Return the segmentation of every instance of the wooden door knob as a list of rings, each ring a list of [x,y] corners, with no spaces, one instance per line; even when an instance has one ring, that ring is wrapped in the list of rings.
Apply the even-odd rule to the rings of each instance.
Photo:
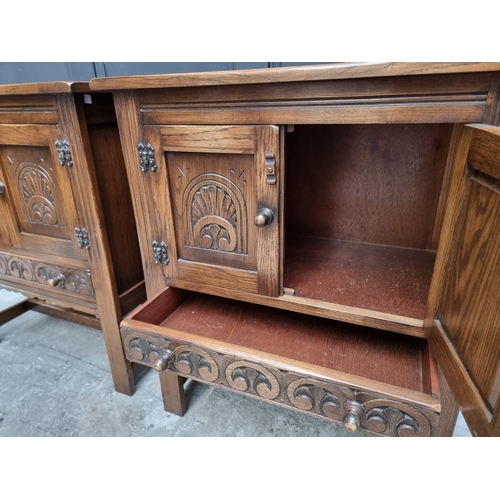
[[[0,181],[0,195],[4,194],[5,192],[5,185],[4,183]]]
[[[343,419],[343,423],[346,429],[351,432],[355,432],[358,428],[360,423],[360,419],[363,413],[363,408],[360,404],[356,402],[351,401],[345,404],[345,408],[347,412]]]
[[[262,208],[255,218],[255,225],[259,227],[263,227],[271,223],[274,218],[274,214],[271,210],[267,208]]]
[[[47,284],[52,287],[57,287],[61,281],[61,276],[56,276],[58,277],[54,277],[47,279]]]
[[[166,349],[162,354],[161,356],[157,358],[153,364],[153,369],[159,373],[165,371],[173,361],[174,359],[173,351],[169,349]]]

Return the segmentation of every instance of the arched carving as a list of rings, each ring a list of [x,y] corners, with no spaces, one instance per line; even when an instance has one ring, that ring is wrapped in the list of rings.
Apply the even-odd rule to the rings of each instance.
[[[58,225],[58,217],[56,205],[54,198],[54,183],[49,173],[42,167],[34,163],[28,162],[23,162],[17,168],[17,181],[21,189],[25,218],[27,222],[38,224]]]
[[[205,173],[195,177],[190,181],[185,190],[182,204],[186,220],[186,226],[189,230],[188,245],[194,247],[209,250],[222,251],[243,254],[247,253],[247,213],[244,195],[236,184],[222,175],[213,173]]]

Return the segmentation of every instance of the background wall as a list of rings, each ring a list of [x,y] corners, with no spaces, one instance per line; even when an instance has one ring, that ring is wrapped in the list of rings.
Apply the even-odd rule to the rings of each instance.
[[[0,67],[0,83],[21,83],[65,80],[74,81],[87,81],[95,77],[156,74],[243,69],[248,69],[317,64],[309,62],[184,62],[70,62],[18,62],[1,62]]]

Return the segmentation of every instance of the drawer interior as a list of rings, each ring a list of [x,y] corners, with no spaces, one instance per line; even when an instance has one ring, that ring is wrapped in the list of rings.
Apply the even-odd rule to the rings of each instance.
[[[292,363],[316,367],[322,370],[332,370],[413,391],[430,395],[439,395],[436,363],[430,355],[426,340],[297,313],[173,288],[167,288],[123,322],[122,326],[153,333],[168,335],[181,333],[190,335],[190,341],[197,338],[204,342],[223,343],[238,350],[256,352]]]

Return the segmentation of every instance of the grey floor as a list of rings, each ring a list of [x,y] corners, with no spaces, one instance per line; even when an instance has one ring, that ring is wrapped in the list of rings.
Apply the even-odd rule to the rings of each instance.
[[[312,417],[264,403],[220,389],[190,381],[187,385],[188,411],[182,418],[164,412],[157,373],[147,369],[138,381],[136,393],[131,397],[114,392],[102,335],[100,331],[30,311],[0,327],[0,436],[249,436],[326,437],[330,436],[363,437],[361,433],[349,433],[345,429]],[[24,298],[20,295],[0,289],[0,311]],[[461,415],[453,436],[471,436]]]

